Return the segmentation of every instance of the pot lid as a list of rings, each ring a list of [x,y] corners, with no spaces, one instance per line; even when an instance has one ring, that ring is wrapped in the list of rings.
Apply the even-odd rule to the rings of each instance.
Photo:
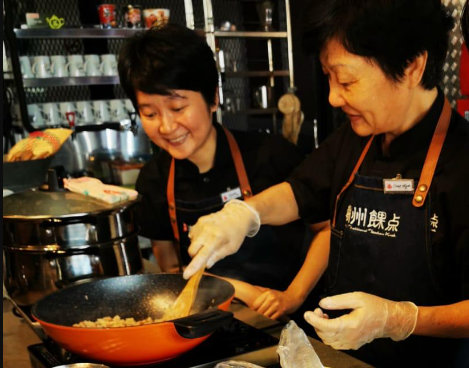
[[[111,204],[80,194],[67,191],[61,191],[51,192],[36,190],[26,190],[28,191],[19,192],[3,198],[3,218],[20,218],[30,219],[68,217],[82,216],[110,211],[125,207],[136,201],[130,201]]]

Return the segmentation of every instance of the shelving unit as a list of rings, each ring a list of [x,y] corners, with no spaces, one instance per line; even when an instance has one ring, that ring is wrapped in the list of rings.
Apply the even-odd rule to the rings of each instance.
[[[248,31],[244,32],[236,31],[214,31],[213,34],[215,37],[226,38],[265,38],[269,39],[278,38],[288,38],[288,32],[281,32],[259,31]]]
[[[112,54],[117,55],[124,39],[144,29],[133,29],[123,28],[103,29],[98,26],[99,22],[97,7],[101,2],[97,0],[36,0],[32,2],[27,0],[4,0],[4,28],[6,55],[12,66],[3,85],[9,101],[13,101],[14,123],[8,122],[9,137],[7,146],[11,146],[29,132],[39,129],[44,129],[52,126],[34,127],[28,113],[28,105],[44,106],[50,103],[74,103],[76,107],[80,103],[90,103],[95,110],[95,101],[123,100],[127,97],[120,86],[118,76],[51,77],[47,78],[23,78],[20,63],[20,56],[46,56],[59,55],[99,55]],[[119,120],[112,117],[99,119],[91,114],[91,119],[83,121],[74,127],[75,133],[54,158],[54,164],[63,166],[72,175],[90,170],[92,176],[100,177],[111,169],[105,163],[114,160],[145,161],[152,151],[151,143],[141,127],[134,111],[127,119],[123,114]],[[192,0],[142,0],[138,3],[144,8],[166,7],[171,9],[171,21],[193,27],[194,23]],[[65,19],[65,24],[62,29],[36,28],[25,28],[25,13],[38,13],[43,16],[54,14]],[[124,0],[115,0],[119,25],[123,25],[123,13],[121,9],[129,3]],[[54,126],[68,125],[61,114],[60,120]]]
[[[67,28],[55,30],[46,28],[26,29],[13,29],[17,39],[41,39],[45,38],[50,39],[58,39],[71,38],[73,39],[80,38],[84,39],[89,38],[102,38],[106,39],[115,38],[125,38],[130,36],[140,30],[138,29],[133,29],[119,28],[113,29],[91,28]]]
[[[230,13],[222,10],[234,5],[233,1],[214,2],[210,0],[204,0],[204,29],[208,43],[216,55],[220,74],[219,93],[221,106],[217,113],[218,120],[230,128],[247,129],[258,128],[269,131],[278,132],[278,117],[279,113],[276,107],[276,102],[281,95],[294,87],[293,59],[292,50],[290,12],[290,5],[289,0],[270,1],[274,8],[272,29],[262,29],[260,18],[249,23],[242,17],[248,13],[249,6],[252,15],[253,6],[266,1],[237,1],[237,8],[230,7]],[[274,93],[268,107],[257,107],[253,95],[256,88],[261,85],[268,86]],[[226,31],[216,27],[226,21],[236,24],[238,21],[241,29]]]
[[[121,44],[125,38],[129,37],[142,29],[117,28],[107,29],[100,28],[97,10],[93,12],[101,2],[97,0],[82,0],[73,3],[63,2],[59,0],[39,0],[32,3],[25,0],[4,0],[5,12],[8,16],[4,17],[5,40],[12,69],[11,77],[6,78],[7,88],[13,88],[18,105],[21,124],[26,131],[32,131],[36,129],[31,123],[27,109],[28,104],[85,100],[91,101],[95,100],[122,99],[126,97],[119,84],[119,76],[100,76],[33,78],[23,78],[19,60],[20,56],[85,54],[117,54]],[[171,21],[193,27],[194,23],[192,0],[159,0],[157,5],[154,0],[141,0],[141,8],[167,7],[171,9]],[[60,29],[38,28],[23,28],[25,12],[36,12],[42,14],[57,14],[66,19],[66,25]],[[119,24],[123,21],[122,7],[129,3],[123,0],[115,0]],[[125,127],[129,124],[120,124]]]
[[[246,130],[264,125],[276,131],[278,114],[275,101],[290,88],[294,86],[289,5],[289,0],[274,0],[274,29],[270,31],[261,30],[259,18],[248,19],[255,4],[264,0],[205,0],[201,2],[190,0],[143,0],[138,3],[144,8],[165,7],[171,10],[171,22],[181,23],[205,33],[207,41],[215,53],[221,48],[236,60],[236,66],[231,65],[220,73],[220,96],[222,105],[217,114],[219,121],[235,129]],[[19,56],[117,53],[123,40],[141,30],[124,28],[103,29],[97,26],[97,12],[92,12],[92,4],[99,5],[99,0],[80,1],[68,4],[59,0],[39,0],[32,3],[25,0],[5,0],[5,37],[12,66],[12,78],[6,78],[6,83],[14,87],[23,126],[28,131],[35,130],[28,118],[27,104],[65,101],[125,98],[117,76],[48,78],[22,78]],[[61,29],[56,30],[45,28],[23,29],[24,12],[55,13],[66,18],[66,25]],[[259,85],[266,85],[275,90],[274,100],[268,108],[256,108],[252,100],[253,90]],[[236,31],[221,31],[218,26],[223,20],[229,20],[239,27]],[[235,102],[235,111],[227,111],[227,98]],[[127,4],[125,0],[115,0],[117,9]],[[263,53],[256,54],[261,48]]]
[[[23,80],[23,85],[25,88],[40,87],[47,87],[70,86],[81,86],[104,85],[119,85],[119,80],[118,76],[100,76],[92,77],[86,76],[84,77],[64,77],[60,78],[56,77],[46,78],[27,78]]]

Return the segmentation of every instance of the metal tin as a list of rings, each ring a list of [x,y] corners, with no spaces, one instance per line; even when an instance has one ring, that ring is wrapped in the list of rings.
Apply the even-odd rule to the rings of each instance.
[[[100,23],[103,29],[104,28],[112,28],[117,27],[116,17],[116,13],[115,4],[102,4],[98,6],[98,12]]]
[[[142,28],[142,9],[140,5],[133,5],[129,4],[124,7],[124,12],[125,26],[128,28]]]

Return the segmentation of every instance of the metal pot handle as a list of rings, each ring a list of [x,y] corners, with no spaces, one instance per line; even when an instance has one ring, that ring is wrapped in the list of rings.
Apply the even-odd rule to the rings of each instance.
[[[173,322],[177,331],[182,337],[191,339],[205,336],[211,333],[219,327],[229,322],[233,317],[233,313],[217,309],[191,315],[190,316],[174,320]]]

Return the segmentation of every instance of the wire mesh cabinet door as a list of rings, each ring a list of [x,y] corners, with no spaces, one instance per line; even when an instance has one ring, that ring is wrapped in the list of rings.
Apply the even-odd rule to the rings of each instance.
[[[277,132],[278,110],[276,104],[281,95],[294,87],[294,78],[291,33],[290,10],[289,0],[266,0],[250,1],[220,0],[204,0],[204,28],[207,40],[215,54],[220,75],[219,91],[220,105],[217,115],[219,121],[231,128],[243,130],[260,130]]]
[[[83,101],[106,100],[126,97],[120,87],[115,67],[103,68],[103,57],[110,59],[112,64],[124,39],[144,28],[134,27],[130,28],[125,18],[129,3],[125,0],[116,0],[112,2],[115,10],[115,20],[112,26],[104,27],[100,22],[99,7],[102,2],[98,0],[71,0],[67,1],[57,0],[5,0],[4,22],[6,51],[11,62],[13,79],[10,83],[18,102],[20,113],[18,119],[27,131],[43,129],[47,126],[38,126],[28,109],[28,105]],[[191,0],[141,0],[138,7],[142,17],[144,9],[157,8],[167,8],[170,12],[170,21],[194,28],[194,12]],[[70,68],[72,56],[78,60],[92,59],[96,55],[99,61],[96,66],[80,71],[84,67]],[[53,58],[58,61],[63,60],[63,65],[58,67],[54,64]],[[33,26],[31,19],[36,19]],[[140,26],[144,27],[143,18]]]

